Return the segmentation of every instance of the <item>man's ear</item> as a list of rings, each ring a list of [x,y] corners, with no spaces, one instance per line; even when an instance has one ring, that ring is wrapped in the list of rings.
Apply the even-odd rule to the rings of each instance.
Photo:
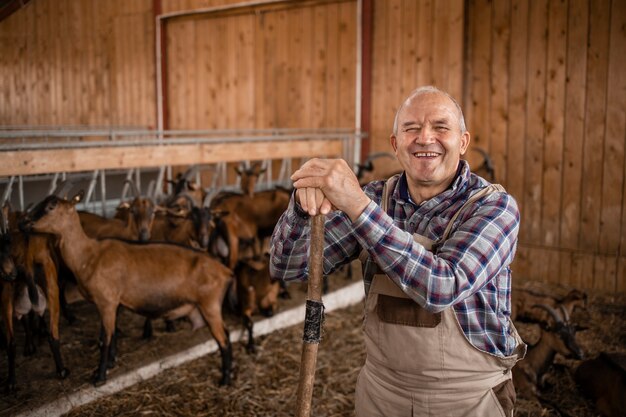
[[[390,134],[390,143],[394,151],[394,153],[397,153],[397,148],[396,137],[393,133],[391,136]]]
[[[468,148],[470,141],[470,133],[466,131],[466,132],[462,134],[461,141],[460,154],[463,155],[465,154]]]

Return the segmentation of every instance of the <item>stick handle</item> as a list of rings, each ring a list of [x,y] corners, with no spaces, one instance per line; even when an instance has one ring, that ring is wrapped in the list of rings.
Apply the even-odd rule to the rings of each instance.
[[[323,305],[321,301],[322,289],[324,233],[325,215],[318,214],[311,219],[311,241],[309,259],[309,269],[307,303],[300,372],[300,378],[298,387],[296,417],[309,417],[311,412],[311,404],[319,342],[323,317]]]

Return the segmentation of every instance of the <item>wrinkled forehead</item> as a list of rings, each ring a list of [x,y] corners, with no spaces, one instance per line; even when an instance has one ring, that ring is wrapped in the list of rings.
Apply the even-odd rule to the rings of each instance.
[[[440,121],[446,121],[452,124],[458,124],[460,117],[459,112],[454,102],[445,94],[434,92],[427,92],[410,96],[404,103],[399,115],[400,126],[409,123],[418,123]]]

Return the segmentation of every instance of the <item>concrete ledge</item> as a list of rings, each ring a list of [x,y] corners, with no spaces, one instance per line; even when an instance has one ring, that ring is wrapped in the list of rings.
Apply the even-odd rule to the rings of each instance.
[[[176,367],[188,362],[217,351],[217,344],[213,339],[206,342],[111,379],[104,386],[98,387],[88,386],[70,394],[63,395],[55,401],[35,409],[19,414],[18,417],[35,416],[59,416],[70,411],[75,408],[106,396],[119,392],[125,388],[153,377],[170,368]],[[303,322],[306,308],[302,305],[278,314],[273,317],[255,322],[254,327],[256,336],[268,334],[276,330],[294,325]],[[362,301],[364,297],[363,283],[359,281],[331,293],[323,296],[323,301],[326,312],[347,307]],[[242,329],[238,329],[231,332],[231,342],[235,343],[241,340],[243,333]]]

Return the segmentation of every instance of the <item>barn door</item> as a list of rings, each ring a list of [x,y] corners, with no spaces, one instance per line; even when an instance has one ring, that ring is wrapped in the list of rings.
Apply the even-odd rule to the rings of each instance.
[[[166,129],[233,129],[354,127],[356,39],[356,1],[320,2],[269,8],[250,9],[244,12],[222,12],[168,20],[167,35],[167,109]]]

